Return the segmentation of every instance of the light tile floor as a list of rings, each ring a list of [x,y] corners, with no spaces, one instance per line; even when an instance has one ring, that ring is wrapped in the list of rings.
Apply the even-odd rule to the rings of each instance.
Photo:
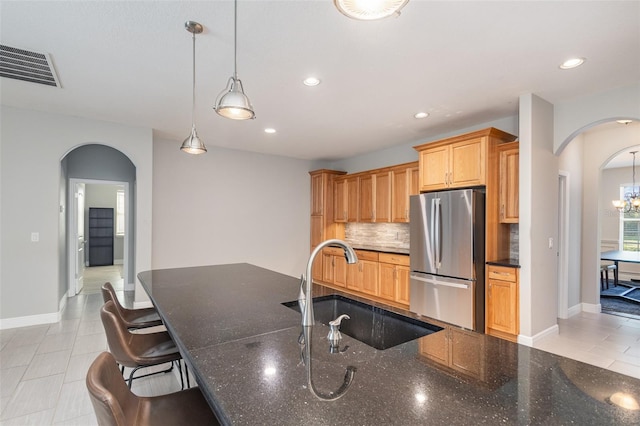
[[[85,384],[86,373],[90,365],[100,352],[107,350],[107,342],[98,311],[103,304],[101,293],[86,295],[81,294],[68,300],[60,322],[56,324],[0,330],[0,425],[97,425],[96,419]],[[162,374],[134,380],[132,390],[139,395],[152,396],[178,391],[180,387],[179,380],[172,374]]]
[[[102,299],[99,293],[79,296],[69,299],[61,321],[57,324],[0,330],[0,425],[97,425],[85,384],[85,376],[90,364],[100,352],[108,348],[99,315]],[[581,313],[567,320],[559,320],[559,334],[536,343],[537,348],[634,377],[640,378],[640,320],[604,314]],[[178,379],[171,373],[134,380],[133,390],[136,394],[151,396],[177,391],[180,387]]]

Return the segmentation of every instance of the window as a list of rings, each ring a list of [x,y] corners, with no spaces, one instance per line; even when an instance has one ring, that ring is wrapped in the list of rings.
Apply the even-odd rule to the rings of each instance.
[[[125,198],[123,190],[117,190],[116,211],[116,235],[123,236],[125,233]]]
[[[621,219],[620,222],[620,246],[621,250],[630,251],[640,251],[640,213],[632,211],[628,212],[625,212],[620,215]],[[630,185],[620,187],[620,199],[624,199],[624,194],[633,193],[635,189]]]

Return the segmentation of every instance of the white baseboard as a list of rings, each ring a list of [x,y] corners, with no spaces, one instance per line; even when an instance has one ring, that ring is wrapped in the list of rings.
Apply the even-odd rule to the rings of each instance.
[[[600,313],[601,311],[601,305],[599,304],[582,303],[581,305],[582,307],[582,311],[592,313]]]
[[[120,265],[124,264],[124,260],[122,259],[114,259],[113,263],[115,264],[113,265]]]
[[[579,303],[569,308],[567,312],[568,318],[570,318],[575,315],[580,314],[578,313],[582,312],[582,304]]]
[[[519,335],[517,339],[517,343],[532,347],[533,347],[536,342],[551,335],[555,335],[559,334],[559,328],[557,324],[554,325],[540,332],[533,336],[529,336]]]
[[[0,330],[38,325],[57,323],[62,319],[62,310],[66,307],[67,301],[67,294],[65,293],[59,301],[59,308],[58,312],[10,318],[0,319]]]

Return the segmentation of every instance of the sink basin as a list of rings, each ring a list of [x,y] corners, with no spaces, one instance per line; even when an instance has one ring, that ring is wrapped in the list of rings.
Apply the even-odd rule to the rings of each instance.
[[[340,328],[340,332],[381,351],[441,330],[443,328],[397,314],[393,312],[338,295],[331,295],[314,298],[313,301],[314,305],[315,320],[326,325],[340,315],[345,314],[349,315],[351,319],[342,321]],[[283,303],[287,307],[300,312],[297,300]]]

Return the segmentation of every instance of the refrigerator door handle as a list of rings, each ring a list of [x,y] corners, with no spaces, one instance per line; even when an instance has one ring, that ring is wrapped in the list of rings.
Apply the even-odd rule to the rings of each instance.
[[[437,198],[437,228],[436,232],[437,240],[437,269],[441,268],[442,260],[442,237],[443,233],[442,224],[442,208],[441,199]]]
[[[434,279],[425,278],[419,275],[411,274],[410,277],[412,279],[423,282],[439,286],[451,287],[465,289],[469,288],[468,284],[450,282],[442,281],[438,281]]]
[[[429,236],[430,249],[433,254],[432,260],[432,267],[435,272],[438,266],[439,261],[437,258],[438,254],[437,245],[437,236],[435,236],[435,231],[437,223],[436,210],[437,212],[436,205],[437,199],[433,198],[431,201],[431,208]]]

